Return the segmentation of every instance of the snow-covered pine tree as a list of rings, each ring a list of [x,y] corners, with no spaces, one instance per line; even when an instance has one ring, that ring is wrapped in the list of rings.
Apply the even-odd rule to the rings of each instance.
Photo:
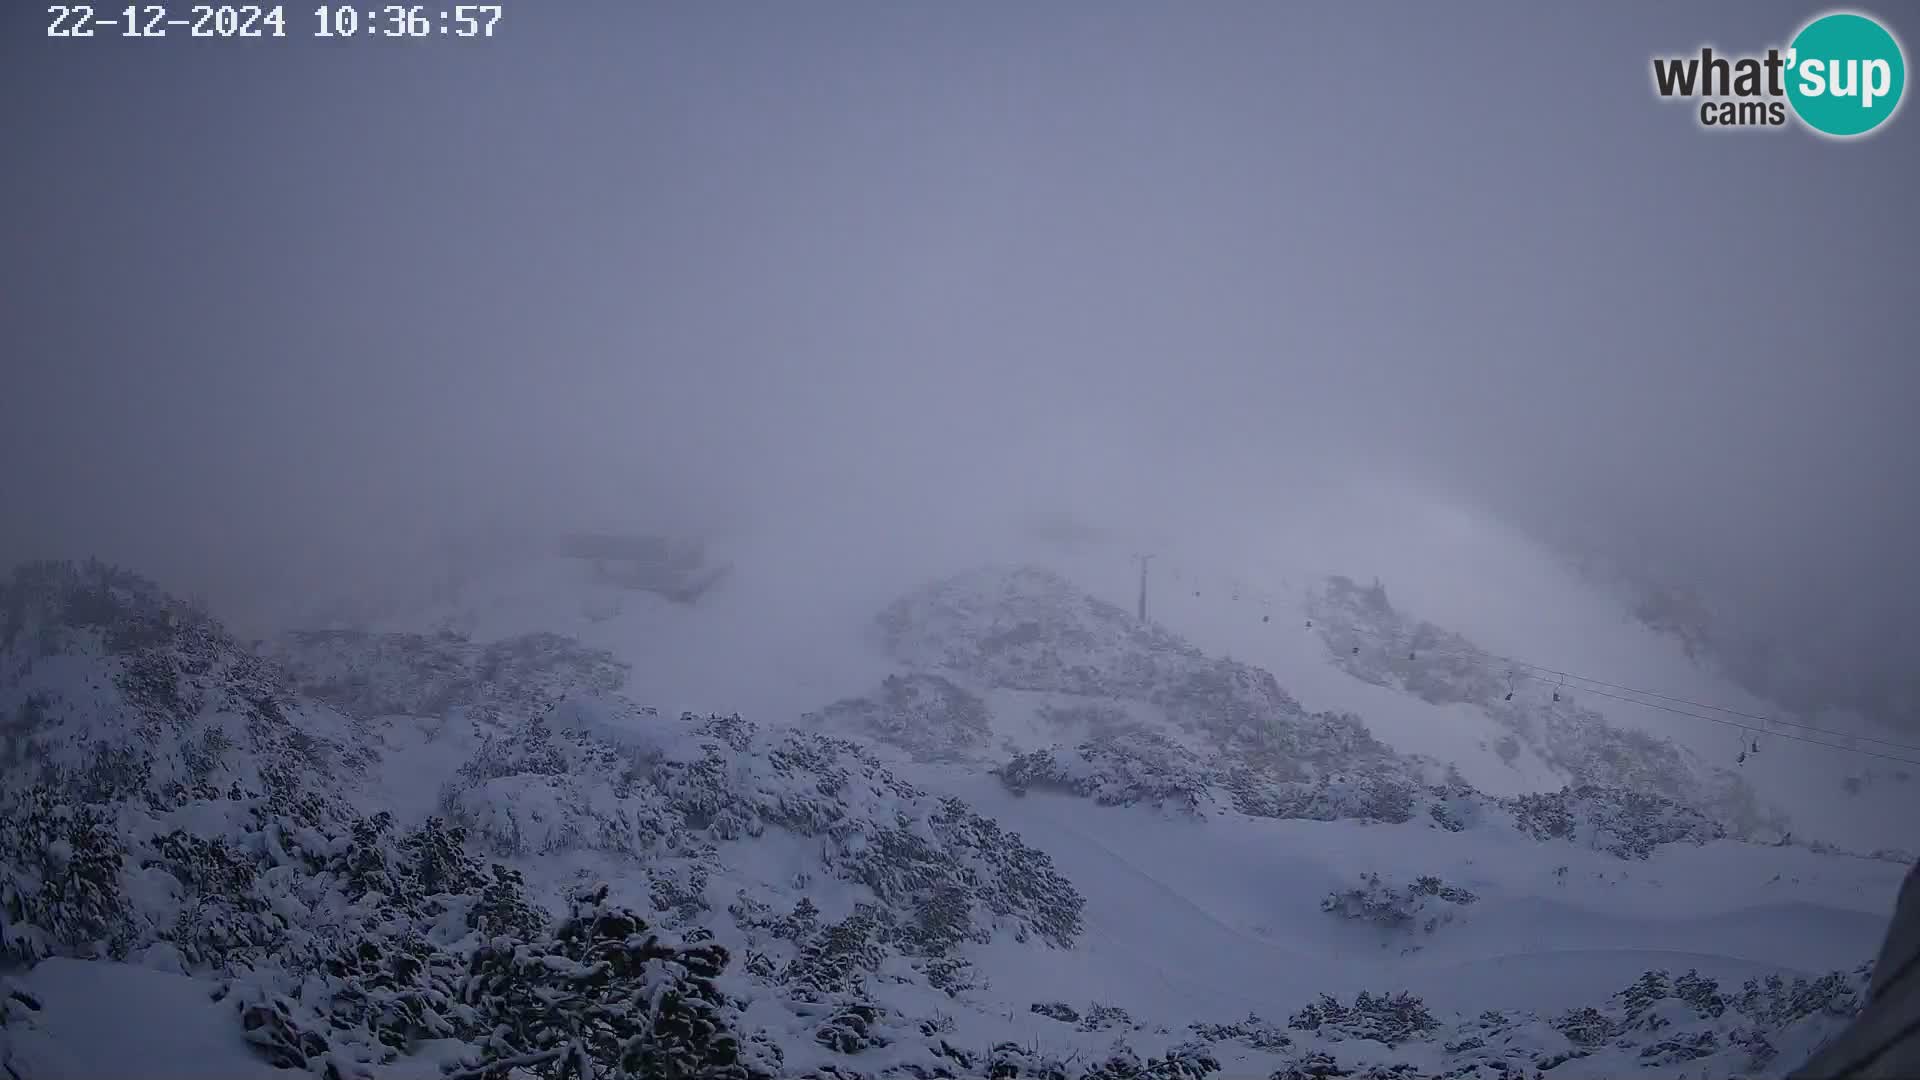
[[[0,958],[30,964],[46,956],[61,953],[86,957],[123,951],[127,924],[126,904],[121,892],[121,872],[126,849],[108,816],[86,803],[76,803],[48,785],[36,786],[0,800],[0,896]]]
[[[632,910],[608,904],[606,884],[575,893],[571,913],[542,940],[520,944],[503,937],[476,950],[461,991],[464,1002],[491,1025],[479,1040],[484,1056],[448,1080],[500,1080],[516,1067],[550,1080],[771,1080],[773,1073],[753,1059],[755,1053],[731,1031],[734,1005],[713,983],[730,959],[726,950],[714,942],[682,947],[666,941]]]

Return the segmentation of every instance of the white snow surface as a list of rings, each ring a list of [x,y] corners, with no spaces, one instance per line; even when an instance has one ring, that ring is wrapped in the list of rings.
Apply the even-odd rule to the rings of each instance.
[[[116,1076],[140,1076],[163,1080],[199,1080],[210,1077],[256,1080],[285,1075],[249,1053],[238,1035],[230,1008],[212,1000],[210,983],[131,964],[56,958],[47,959],[13,982],[42,1002],[41,1016],[30,1024],[11,1026],[14,1070],[32,1080],[88,1080]]]

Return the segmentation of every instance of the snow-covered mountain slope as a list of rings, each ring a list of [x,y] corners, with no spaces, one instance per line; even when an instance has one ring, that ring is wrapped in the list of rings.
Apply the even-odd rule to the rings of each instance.
[[[1527,794],[1478,788],[1440,755],[1397,749],[1357,710],[1309,710],[1283,679],[1147,625],[1049,571],[1018,567],[953,575],[877,602],[844,638],[820,631],[801,647],[763,630],[730,666],[746,697],[815,696],[805,709],[762,717],[653,708],[647,678],[669,678],[675,627],[714,646],[746,607],[727,584],[693,607],[630,606],[596,621],[613,597],[556,574],[543,616],[501,605],[450,633],[342,631],[288,635],[262,657],[148,585],[107,568],[38,565],[16,572],[5,591],[0,911],[13,964],[0,1033],[0,1060],[29,1080],[101,1065],[70,1045],[88,1027],[71,957],[143,968],[112,980],[128,1024],[174,1024],[180,1044],[226,1036],[262,1061],[346,1076],[498,1075],[509,1061],[545,1077],[580,1055],[592,1074],[667,1076],[1322,1076],[1353,1068],[1383,1076],[1618,1075],[1623,1069],[1719,1076],[1784,1073],[1851,1014],[1904,867],[1892,862],[1733,840],[1693,786],[1662,793],[1645,768],[1589,776],[1587,786]],[[830,686],[785,686],[783,664],[832,651]],[[722,692],[729,666],[710,658],[678,691]],[[185,979],[207,991],[212,1009],[168,1008]],[[1338,679],[1399,700],[1405,689],[1367,684],[1321,660]]]
[[[1366,528],[1348,529],[1312,555],[1302,553],[1319,522],[1286,524],[1264,545],[1168,543],[1155,548],[1148,589],[1152,619],[1212,654],[1233,657],[1270,671],[1310,710],[1353,710],[1391,746],[1451,762],[1479,787],[1498,792],[1547,789],[1574,778],[1565,761],[1545,760],[1539,740],[1514,739],[1513,712],[1524,711],[1538,731],[1598,717],[1611,729],[1667,740],[1710,773],[1731,773],[1752,794],[1761,824],[1783,812],[1796,837],[1860,849],[1916,847],[1910,822],[1920,818],[1920,739],[1841,713],[1801,714],[1758,698],[1628,610],[1619,594],[1573,573],[1562,556],[1456,508],[1401,500]],[[1506,657],[1602,681],[1590,683],[1523,666],[1515,669],[1513,707],[1489,709],[1410,688],[1396,669],[1415,633],[1435,635],[1475,657],[1454,674],[1507,685]],[[1126,547],[1094,548],[1084,542],[1041,558],[1129,611],[1135,606],[1139,572]],[[1362,583],[1385,579],[1392,599],[1383,621],[1352,608],[1361,586],[1336,599],[1341,572]],[[1434,655],[1423,649],[1419,666],[1431,670]],[[1757,740],[1761,752],[1738,759]]]
[[[1307,704],[1324,708],[1330,701],[1360,713],[1394,746],[1451,761],[1476,784],[1495,791],[1529,790],[1616,773],[1621,760],[1654,772],[1642,779],[1671,795],[1683,786],[1714,789],[1718,816],[1742,831],[1793,835],[1860,850],[1913,848],[1917,841],[1909,822],[1920,819],[1920,767],[1898,759],[1920,759],[1912,737],[1787,713],[1700,669],[1673,662],[1678,650],[1662,637],[1603,610],[1589,610],[1583,620],[1597,644],[1589,665],[1562,661],[1546,646],[1514,648],[1467,636],[1402,609],[1377,582],[1364,586],[1338,576],[1294,582],[1291,591],[1266,592],[1242,581],[1171,593],[1156,607],[1156,621],[1269,669]],[[1607,683],[1599,686],[1500,661],[1505,654],[1591,675]],[[1624,690],[1622,683],[1654,692]]]
[[[1550,789],[1591,775],[1605,763],[1588,752],[1579,762],[1550,746],[1552,732],[1603,725],[1624,739],[1662,739],[1687,760],[1661,768],[1719,788],[1730,825],[1863,850],[1917,846],[1908,822],[1920,817],[1920,768],[1891,758],[1920,758],[1897,744],[1920,742],[1841,718],[1788,714],[1696,663],[1678,644],[1621,609],[1618,596],[1570,573],[1563,558],[1457,509],[1401,502],[1367,528],[1348,529],[1310,553],[1308,522],[1287,527],[1268,546],[1163,544],[1149,569],[1152,620],[1205,652],[1266,670],[1310,712],[1353,712],[1394,749],[1448,763],[1480,789],[1501,795]],[[697,605],[676,604],[648,592],[608,587],[585,562],[543,555],[529,542],[453,582],[424,567],[412,576],[431,585],[413,606],[389,603],[364,628],[432,633],[450,627],[483,642],[539,631],[570,635],[631,665],[631,687],[668,714],[724,708],[763,718],[790,718],[838,700],[870,697],[900,666],[871,632],[873,613],[923,581],[952,571],[952,553],[930,537],[918,554],[890,544],[886,561],[828,529],[826,535],[771,535],[721,544],[713,557],[732,573]],[[1139,582],[1132,544],[1106,533],[1033,529],[1003,536],[986,529],[966,536],[968,559],[983,550],[1010,565],[1044,565],[1131,614]],[[1383,641],[1417,632],[1437,635],[1448,643],[1654,691],[1668,698],[1556,683],[1542,672],[1519,669],[1513,702],[1483,703],[1490,679],[1506,687],[1507,667],[1486,657],[1454,666],[1476,684],[1461,701],[1408,685]],[[1386,623],[1361,619],[1372,633],[1357,660],[1333,631],[1353,620],[1304,625],[1316,610],[1352,605],[1332,598],[1329,570],[1370,571],[1393,573]],[[1688,705],[1685,700],[1849,732],[1838,738]],[[1394,536],[1411,528],[1423,538],[1416,557]],[[1737,759],[1756,740],[1761,752]]]

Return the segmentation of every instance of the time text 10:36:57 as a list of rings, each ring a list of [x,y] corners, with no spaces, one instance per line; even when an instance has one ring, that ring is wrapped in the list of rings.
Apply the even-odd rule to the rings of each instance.
[[[69,38],[107,37],[158,38],[173,36],[204,38],[287,38],[290,24],[285,6],[132,4],[116,10],[88,5],[48,5],[48,37]],[[367,38],[492,37],[502,15],[503,5],[459,4],[364,5],[338,4],[317,6],[305,22],[311,36],[321,38]]]

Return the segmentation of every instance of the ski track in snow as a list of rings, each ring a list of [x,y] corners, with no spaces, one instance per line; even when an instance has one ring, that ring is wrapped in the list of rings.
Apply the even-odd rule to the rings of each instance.
[[[1166,997],[1151,1003],[1154,1013],[1187,1013],[1194,1018],[1241,1015],[1250,1009],[1272,1012],[1288,1001],[1305,1001],[1311,992],[1298,988],[1324,984],[1325,973],[1308,955],[1288,950],[1216,918],[1173,885],[1137,865],[1113,847],[1040,811],[1032,814],[997,814],[1029,843],[1049,853],[1060,872],[1077,883],[1088,897],[1086,953],[1141,965],[1167,989]],[[1204,983],[1174,972],[1193,972],[1195,956],[1206,956]],[[1045,794],[1025,797],[1038,806],[1058,800]],[[1083,986],[1077,992],[1055,995],[1071,1000],[1087,996]],[[1253,987],[1264,987],[1251,1002],[1247,995]],[[1122,1003],[1144,1012],[1148,1003]]]
[[[948,776],[949,787],[1038,846],[1086,893],[1090,957],[1112,948],[1163,978],[1205,956],[1207,987],[1158,1000],[1127,1000],[1117,987],[1112,1000],[1134,1010],[1197,1019],[1259,1013],[1283,1016],[1318,994],[1411,989],[1437,1009],[1568,1008],[1603,1000],[1650,968],[1695,969],[1733,985],[1770,974],[1813,976],[1873,954],[1883,933],[1902,869],[1859,860],[1860,882],[1812,883],[1816,897],[1778,902],[1725,888],[1726,871],[1767,850],[1724,841],[1685,856],[1628,864],[1596,853],[1472,831],[1454,834],[1413,825],[1360,827],[1346,822],[1277,822],[1222,818],[1204,823],[1167,819],[1144,809],[1098,807],[1087,801],[1042,793],[1012,798],[983,779]],[[1458,882],[1469,872],[1482,899],[1432,935],[1390,935],[1346,924],[1319,910],[1319,899],[1366,869],[1407,877],[1427,871]],[[1552,885],[1551,865],[1563,861],[1619,882],[1592,890],[1635,898],[1627,914],[1608,913],[1604,895],[1569,900],[1529,893],[1529,881],[1577,897],[1581,887]],[[1046,979],[1052,996],[1078,1000],[1065,990],[1076,960],[1063,956]],[[1265,910],[1271,933],[1256,932],[1253,914]],[[1692,902],[1658,908],[1651,900],[1686,896]],[[1406,943],[1423,947],[1409,958],[1397,952]]]

